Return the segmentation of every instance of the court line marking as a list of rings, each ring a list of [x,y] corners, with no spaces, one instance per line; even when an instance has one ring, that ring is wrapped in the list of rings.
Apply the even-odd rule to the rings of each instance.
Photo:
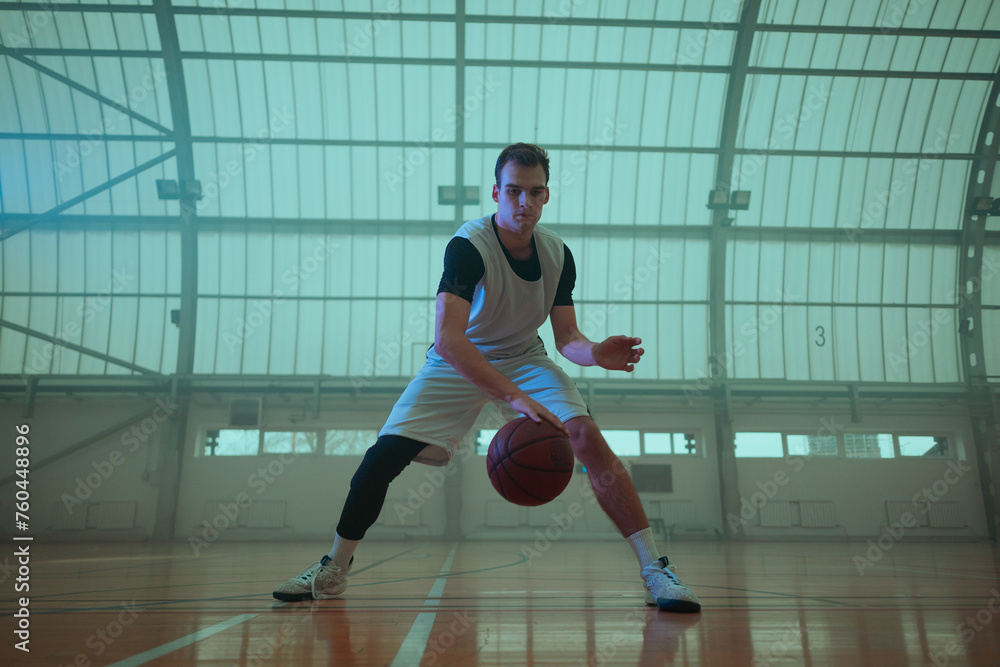
[[[201,640],[228,629],[234,626],[256,617],[259,613],[239,615],[217,624],[159,646],[121,661],[114,663],[108,667],[135,667],[146,663]]]
[[[260,612],[239,615],[217,624],[159,646],[110,665],[107,667],[136,667],[156,659],[174,651],[233,627],[260,615]],[[446,567],[442,571],[449,570],[457,544],[454,544],[446,562]],[[438,598],[443,588],[443,582],[438,593]],[[288,603],[280,603],[274,606],[283,606]],[[401,553],[407,553],[410,549]]]
[[[436,616],[436,611],[419,613],[413,623],[390,667],[409,667],[420,663],[426,648]],[[457,542],[452,547],[423,605],[424,608],[438,607],[457,548]]]

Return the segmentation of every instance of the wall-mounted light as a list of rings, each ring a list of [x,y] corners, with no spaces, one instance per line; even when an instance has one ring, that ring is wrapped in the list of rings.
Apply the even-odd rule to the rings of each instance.
[[[156,180],[156,185],[159,199],[164,200],[174,200],[179,199],[179,186],[176,180]]]
[[[718,189],[710,191],[707,206],[711,210],[729,209],[729,194],[727,190]]]
[[[969,205],[968,214],[971,216],[986,216],[992,214],[997,215],[991,211],[991,210],[995,203],[993,197],[973,197]]]
[[[157,180],[156,185],[159,199],[164,200],[176,200],[180,199],[182,188],[186,198],[193,200],[198,200],[202,199],[202,194],[201,183],[197,180],[185,181],[167,180]]]
[[[730,201],[729,208],[733,210],[748,210],[750,201],[750,191],[741,191],[737,190],[732,192],[730,196]]]
[[[438,205],[478,205],[480,202],[479,186],[463,186],[462,191],[462,195],[460,198],[457,186],[438,186]]]

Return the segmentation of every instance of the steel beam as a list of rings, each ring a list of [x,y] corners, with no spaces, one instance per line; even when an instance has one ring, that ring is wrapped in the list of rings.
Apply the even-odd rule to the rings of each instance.
[[[196,180],[188,100],[176,24],[170,0],[153,0],[153,4],[167,78],[167,85],[173,119],[178,178],[181,183]],[[193,371],[197,321],[198,247],[197,213],[194,199],[181,187],[180,207],[181,289],[181,301],[176,375],[190,375]],[[176,418],[172,420],[160,462],[162,477],[157,501],[156,518],[153,531],[153,539],[163,541],[172,538],[176,521],[181,469],[187,433],[188,397],[178,397]]]
[[[20,55],[19,50],[0,45],[0,55],[5,55],[18,61],[34,69],[39,72],[64,84],[75,90],[119,111],[119,112],[132,118],[162,133],[161,138],[168,139],[172,133],[170,129],[163,126],[149,118],[131,110],[127,107],[112,100],[35,61]]]
[[[746,536],[730,518],[740,516],[740,501],[731,406],[731,388],[727,385],[729,359],[725,338],[725,309],[726,257],[731,228],[728,209],[714,209],[712,213],[712,230],[710,254],[709,297],[710,357],[705,362],[704,376],[710,380],[715,416],[715,428],[722,521],[726,536],[731,539],[740,539]],[[728,194],[730,190],[739,126],[739,117],[761,0],[745,0],[739,20],[739,29],[733,50],[732,71],[729,78],[723,110],[720,143],[715,182],[705,184],[705,196],[707,200],[710,190],[723,189]]]
[[[26,335],[44,340],[52,344],[72,350],[85,355],[100,359],[106,362],[146,375],[162,377],[158,372],[109,355],[85,348],[81,346],[45,333],[28,328],[0,318],[0,328],[5,328],[22,333]]]
[[[174,156],[176,151],[171,150],[138,166],[55,207],[45,212],[5,229],[0,235],[1,242],[37,224],[56,217],[60,213],[71,208],[95,195],[108,189]]]
[[[993,408],[990,380],[986,369],[982,295],[987,215],[971,215],[971,203],[975,197],[992,197],[991,188],[1000,147],[1000,69],[995,73],[977,138],[976,149],[977,157],[971,166],[964,206],[958,284],[955,292],[959,310],[959,337],[963,367],[970,390],[970,415],[988,529],[992,540],[997,541],[1000,534],[1000,444],[997,437],[998,426]]]

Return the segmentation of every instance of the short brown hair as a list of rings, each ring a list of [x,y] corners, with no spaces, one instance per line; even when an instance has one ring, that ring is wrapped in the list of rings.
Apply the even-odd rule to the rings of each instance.
[[[495,172],[496,184],[500,186],[500,175],[505,164],[512,161],[520,165],[530,167],[541,164],[544,170],[547,184],[549,177],[549,159],[546,151],[535,144],[523,143],[517,143],[508,146],[501,152],[496,163]]]

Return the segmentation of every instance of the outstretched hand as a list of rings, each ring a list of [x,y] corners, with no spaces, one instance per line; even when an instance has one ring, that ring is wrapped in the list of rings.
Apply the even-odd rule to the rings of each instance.
[[[610,337],[595,346],[593,354],[595,363],[599,366],[608,370],[622,370],[631,373],[634,369],[634,364],[639,361],[644,352],[643,348],[637,347],[641,342],[641,338],[619,335]]]

